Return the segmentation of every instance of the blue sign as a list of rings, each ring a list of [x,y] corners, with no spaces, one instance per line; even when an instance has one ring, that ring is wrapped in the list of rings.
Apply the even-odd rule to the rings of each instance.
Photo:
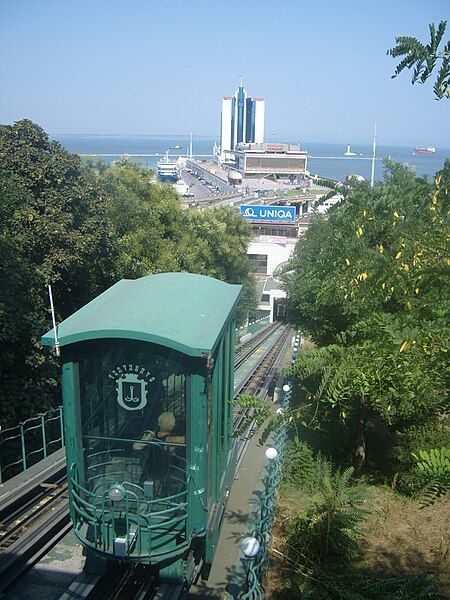
[[[277,206],[255,205],[240,205],[240,212],[244,219],[259,221],[284,221],[291,222],[295,221],[296,215],[296,208],[293,206]]]

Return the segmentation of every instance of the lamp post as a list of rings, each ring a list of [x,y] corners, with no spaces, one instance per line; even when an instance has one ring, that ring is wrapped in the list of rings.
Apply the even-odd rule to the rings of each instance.
[[[258,587],[259,583],[255,567],[254,560],[260,550],[260,544],[256,537],[253,536],[247,537],[241,542],[241,549],[245,558],[246,570],[245,568],[246,573],[245,592],[249,593],[250,592]],[[242,597],[246,598],[246,595]]]

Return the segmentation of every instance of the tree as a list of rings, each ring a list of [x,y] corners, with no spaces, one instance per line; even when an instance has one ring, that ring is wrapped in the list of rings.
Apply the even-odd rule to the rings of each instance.
[[[410,69],[414,68],[411,83],[414,84],[418,82],[422,84],[430,77],[440,61],[438,73],[433,88],[437,100],[450,97],[450,41],[447,41],[442,49],[438,49],[444,35],[447,23],[446,21],[441,21],[436,29],[434,24],[429,24],[430,36],[430,40],[429,44],[425,45],[415,38],[410,36],[402,36],[395,38],[396,46],[387,50],[387,54],[393,57],[405,56],[396,67],[393,78],[400,74],[405,68]]]
[[[256,288],[246,250],[252,231],[236,210],[229,207],[201,210],[186,208],[172,186],[158,183],[147,168],[127,160],[122,160],[107,167],[87,163],[86,168],[95,172],[104,191],[108,216],[114,229],[119,251],[117,255],[116,270],[118,277],[132,278],[165,271],[186,271],[211,276],[230,283],[244,284],[244,292],[240,305],[240,318],[244,319],[248,313],[256,310]]]
[[[0,400],[2,425],[15,422],[49,406],[58,400],[58,378],[55,359],[41,348],[40,336],[51,327],[48,305],[47,283],[52,283],[58,319],[65,318],[102,291],[113,282],[113,254],[112,232],[105,214],[105,205],[94,179],[83,171],[78,157],[70,154],[57,143],[50,141],[42,129],[27,119],[10,126],[0,125],[0,275],[2,283],[0,290],[0,342],[2,346],[2,360],[0,366]]]
[[[357,469],[362,466],[366,453],[365,431],[368,420],[378,419],[393,432],[446,413],[445,365],[450,344],[448,332],[449,287],[448,270],[448,203],[450,184],[450,160],[445,165],[433,184],[400,165],[389,164],[385,182],[371,189],[364,184],[354,185],[343,204],[332,209],[328,218],[317,217],[296,247],[285,282],[288,293],[290,310],[297,325],[312,337],[319,347],[302,353],[292,370],[305,399],[302,406],[304,420],[332,431],[341,424],[347,426]]]

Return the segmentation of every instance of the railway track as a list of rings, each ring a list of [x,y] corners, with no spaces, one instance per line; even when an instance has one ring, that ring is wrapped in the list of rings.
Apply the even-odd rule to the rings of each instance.
[[[278,322],[267,325],[248,340],[238,345],[236,349],[235,364],[235,371],[255,352],[255,350],[259,347],[282,325]]]
[[[31,484],[25,485],[23,491],[7,499],[0,510],[0,593],[4,590],[30,566],[41,558],[70,531],[71,526],[67,496],[65,457],[61,457]],[[63,594],[60,600],[71,600],[85,598],[100,600],[119,600],[123,598],[165,600],[179,600],[187,595],[185,587],[175,584],[164,584],[156,590],[154,570],[141,565],[135,565],[122,571],[116,570],[104,577],[81,574]],[[285,328],[272,347],[264,350],[256,369],[242,380],[235,391],[235,396],[243,392],[251,394],[258,393],[265,397],[270,384],[266,379],[275,368],[276,360],[289,335],[289,328]],[[236,349],[235,371],[280,329],[281,324],[277,323],[266,327]],[[238,455],[238,462],[242,461],[253,426],[251,424],[242,440]],[[235,429],[247,417],[241,410],[235,414]]]

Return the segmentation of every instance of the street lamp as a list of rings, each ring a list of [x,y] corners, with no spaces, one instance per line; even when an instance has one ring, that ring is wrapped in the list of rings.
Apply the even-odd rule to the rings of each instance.
[[[241,549],[243,553],[247,559],[253,559],[258,553],[260,549],[260,543],[256,538],[252,536],[253,537],[248,537],[244,539],[241,543]]]
[[[275,460],[278,456],[278,451],[273,447],[268,447],[265,453],[268,460],[271,461]]]
[[[291,388],[290,387],[288,384],[284,384],[282,388],[283,392],[285,393],[289,392]]]

